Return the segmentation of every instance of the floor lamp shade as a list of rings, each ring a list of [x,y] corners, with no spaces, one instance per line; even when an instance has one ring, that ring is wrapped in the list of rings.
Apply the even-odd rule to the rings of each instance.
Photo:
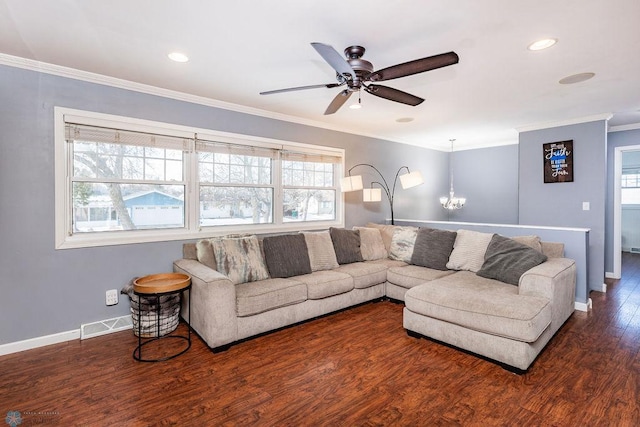
[[[344,192],[358,191],[363,189],[363,183],[361,175],[357,175],[353,176],[350,175],[345,177],[341,178],[341,191]]]
[[[382,199],[382,190],[379,188],[366,188],[364,189],[363,190],[363,202],[380,202]]]
[[[400,176],[400,182],[403,189],[408,189],[420,185],[424,183],[424,179],[420,171],[415,171]]]

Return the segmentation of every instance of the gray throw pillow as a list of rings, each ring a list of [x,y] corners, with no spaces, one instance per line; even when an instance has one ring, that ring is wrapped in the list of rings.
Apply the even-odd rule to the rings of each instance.
[[[425,228],[420,228],[418,231],[411,259],[411,264],[430,268],[438,270],[448,270],[447,265],[448,260],[453,248],[457,233],[453,231]]]
[[[547,256],[525,245],[503,236],[495,234],[492,238],[487,248],[485,255],[485,261],[481,268],[476,274],[482,277],[494,279],[517,286],[520,278],[526,271],[546,261]]]
[[[271,278],[284,278],[312,273],[305,237],[301,234],[293,235],[281,235],[266,237],[263,240],[263,246],[265,259]]]
[[[347,264],[357,262],[362,262],[363,260],[360,247],[361,244],[359,232],[358,230],[349,230],[330,227],[330,234],[334,248],[337,260],[339,264]]]

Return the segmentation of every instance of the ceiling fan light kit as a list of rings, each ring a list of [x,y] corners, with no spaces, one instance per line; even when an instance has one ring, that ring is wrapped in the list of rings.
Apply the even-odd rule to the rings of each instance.
[[[391,87],[370,83],[373,82],[384,81],[408,76],[456,64],[460,61],[458,55],[454,52],[450,52],[414,60],[375,71],[372,63],[362,58],[366,50],[363,46],[354,45],[347,47],[344,51],[344,58],[330,45],[315,42],[310,44],[336,72],[336,83],[303,86],[260,92],[261,96],[300,90],[348,86],[337,94],[325,111],[325,115],[334,114],[343,106],[354,92],[358,92],[359,96],[358,105],[361,105],[360,96],[361,90],[384,99],[412,106],[416,106],[422,103],[424,99]],[[350,107],[355,109],[360,107]]]

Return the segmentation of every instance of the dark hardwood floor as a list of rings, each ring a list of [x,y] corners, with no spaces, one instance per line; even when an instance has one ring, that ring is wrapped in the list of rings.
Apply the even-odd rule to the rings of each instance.
[[[607,294],[592,292],[593,312],[575,312],[525,375],[516,375],[491,362],[426,339],[410,338],[402,327],[402,305],[388,301],[368,304],[243,342],[222,353],[213,354],[195,334],[191,350],[178,358],[160,363],[137,363],[131,356],[137,342],[131,330],[82,341],[69,342],[0,357],[0,414],[3,418],[9,411],[20,411],[22,425],[48,425],[133,426],[162,425],[207,426],[265,425],[269,426],[516,425],[549,426],[640,426],[640,255],[624,254],[623,279],[609,282]]]

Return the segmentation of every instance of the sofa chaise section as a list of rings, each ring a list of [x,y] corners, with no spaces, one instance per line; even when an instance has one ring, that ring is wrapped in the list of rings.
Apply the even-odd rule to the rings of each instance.
[[[566,258],[555,258],[531,269],[521,276],[519,286],[515,286],[490,279],[480,277],[471,272],[462,271],[409,289],[405,295],[405,306],[403,314],[403,325],[410,333],[419,334],[470,351],[524,371],[530,366],[537,356],[574,310],[576,269],[574,261]]]

